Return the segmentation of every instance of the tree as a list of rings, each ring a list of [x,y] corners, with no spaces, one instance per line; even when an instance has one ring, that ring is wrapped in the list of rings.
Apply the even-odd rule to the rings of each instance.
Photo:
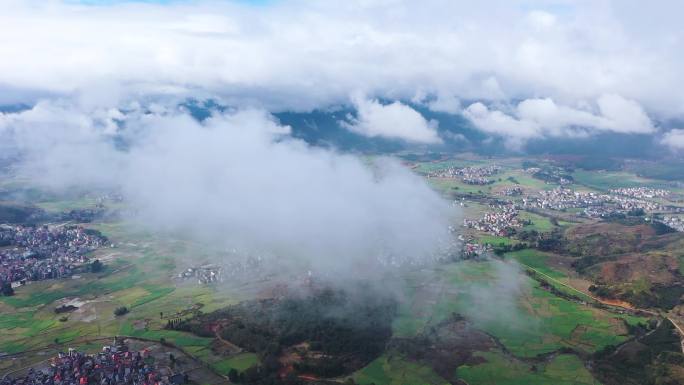
[[[10,282],[6,282],[4,283],[3,283],[1,291],[2,291],[2,295],[7,296],[13,296],[14,294],[14,290],[12,287]]]
[[[96,259],[90,264],[90,268],[91,272],[96,273],[101,272],[104,266],[99,259]]]
[[[126,314],[130,311],[129,310],[126,306],[123,306],[116,308],[114,311],[115,316],[121,316]]]
[[[237,370],[233,368],[231,368],[228,373],[228,378],[231,383],[238,383],[239,381],[239,374]]]

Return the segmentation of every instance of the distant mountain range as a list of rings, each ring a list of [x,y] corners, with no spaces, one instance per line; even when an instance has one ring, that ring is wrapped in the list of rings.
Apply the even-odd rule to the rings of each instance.
[[[591,136],[571,138],[564,137],[531,139],[520,151],[514,151],[507,147],[501,138],[491,136],[477,129],[464,116],[431,111],[422,105],[410,104],[412,108],[421,113],[425,119],[438,121],[438,131],[443,143],[435,145],[416,144],[397,139],[378,137],[367,137],[351,131],[339,124],[356,115],[352,106],[340,106],[324,110],[315,110],[308,112],[277,112],[273,114],[281,124],[290,126],[294,137],[301,139],[312,145],[334,148],[344,151],[368,153],[395,153],[400,151],[453,152],[472,152],[483,155],[513,155],[522,153],[527,155],[578,156],[588,156],[596,158],[625,158],[654,160],[673,156],[670,152],[654,140],[654,136],[650,134],[597,133]],[[180,104],[196,119],[201,121],[209,117],[215,111],[224,111],[230,108],[211,100],[201,101],[190,99]],[[13,113],[32,108],[24,103],[14,105],[0,105],[0,113]],[[679,122],[667,122],[668,126],[675,125]]]

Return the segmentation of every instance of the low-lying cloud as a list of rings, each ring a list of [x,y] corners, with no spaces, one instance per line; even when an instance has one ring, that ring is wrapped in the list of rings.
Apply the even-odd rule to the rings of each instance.
[[[155,230],[182,232],[204,241],[286,261],[299,261],[312,269],[343,274],[359,269],[379,272],[386,265],[424,262],[437,258],[452,241],[447,227],[454,218],[452,208],[417,176],[393,160],[380,158],[367,165],[360,158],[310,146],[289,136],[289,127],[281,125],[264,110],[244,109],[218,114],[200,123],[175,107],[153,106],[83,110],[68,103],[43,102],[28,111],[0,115],[0,136],[6,143],[11,142],[23,154],[22,173],[54,189],[107,188],[121,191],[136,214],[135,219]]]
[[[509,112],[490,108],[479,102],[473,103],[464,110],[464,116],[470,120],[476,127],[486,132],[506,138],[512,147],[518,148],[528,139],[536,138],[566,136],[564,137],[586,136],[595,132],[610,132],[626,134],[645,134],[654,133],[656,129],[648,116],[638,103],[613,94],[606,94],[597,99],[594,107],[586,105],[581,108],[558,105],[551,99],[527,99],[520,102]]]
[[[684,129],[674,129],[669,131],[664,134],[661,140],[661,144],[662,144],[676,151],[684,151]]]
[[[389,104],[383,104],[376,100],[368,100],[362,97],[354,97],[354,104],[357,113],[356,117],[349,117],[348,121],[339,123],[344,127],[358,134],[369,137],[380,137],[403,140],[409,142],[431,144],[442,143],[437,131],[438,122],[434,121],[428,121],[418,112],[409,106],[397,101]]]

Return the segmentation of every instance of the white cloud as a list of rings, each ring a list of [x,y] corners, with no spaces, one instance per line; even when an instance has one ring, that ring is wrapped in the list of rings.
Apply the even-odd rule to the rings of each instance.
[[[655,128],[641,106],[632,100],[628,100],[618,95],[610,94],[601,96],[596,102],[596,111],[559,105],[549,98],[541,99],[528,99],[521,102],[510,112],[491,110],[481,103],[471,104],[464,112],[464,116],[469,119],[477,127],[486,132],[508,138],[514,147],[519,147],[525,140],[550,136],[568,136],[587,135],[594,132],[605,131],[629,134],[646,134],[655,132]]]
[[[663,145],[667,146],[674,150],[684,150],[684,129],[674,129],[669,131],[664,134],[660,141]]]
[[[516,149],[520,149],[521,145],[528,139],[536,137],[540,135],[539,128],[535,125],[527,121],[519,120],[507,114],[497,110],[491,110],[486,106],[480,102],[476,102],[467,107],[464,111],[464,116],[470,120],[476,127],[488,133],[507,138],[509,145]]]
[[[539,10],[532,10],[528,15],[528,21],[532,26],[541,30],[547,29],[553,27],[556,23],[556,17],[551,13]]]
[[[438,112],[448,113],[452,114],[456,114],[461,113],[462,109],[460,101],[456,96],[448,94],[438,94],[434,100],[427,102],[427,106],[431,111]]]
[[[543,1],[482,2],[477,5],[448,0],[374,2],[351,0],[341,6],[333,2],[274,2],[256,7],[238,2],[195,1],[166,4],[126,3],[106,6],[85,6],[55,1],[4,1],[0,15],[0,96],[6,101],[43,95],[68,95],[86,88],[117,87],[114,96],[172,93],[219,96],[232,104],[262,105],[270,109],[307,109],[345,102],[351,93],[360,91],[383,100],[410,99],[419,90],[453,95],[461,100],[550,98],[570,106],[608,94],[619,94],[660,115],[679,116],[684,115],[683,32],[676,16],[683,6],[673,1],[646,9],[638,3],[576,2],[553,8]],[[659,20],[657,28],[644,24],[644,20]]]
[[[625,133],[650,133],[655,130],[649,118],[641,106],[633,100],[628,100],[616,94],[607,94],[600,97],[597,101],[598,106],[603,119],[603,127],[599,126],[601,128],[616,132]]]
[[[0,115],[0,140],[21,150],[25,160],[20,171],[32,180],[57,190],[105,188],[121,190],[136,214],[134,218],[154,230],[178,231],[223,247],[234,247],[267,256],[277,256],[286,267],[302,262],[327,273],[344,274],[360,267],[378,271],[377,258],[396,261],[424,262],[435,258],[450,241],[448,226],[455,213],[448,203],[408,169],[389,159],[379,159],[371,169],[359,157],[308,146],[304,142],[283,136],[290,128],[281,126],[266,111],[249,109],[216,115],[202,124],[174,108],[129,107],[124,116],[111,109],[86,110],[68,103],[42,103],[28,111]],[[115,133],[128,143],[128,150],[120,151],[114,145],[108,124],[114,119],[123,120],[126,126]]]
[[[411,142],[433,144],[442,142],[437,133],[437,121],[428,121],[418,112],[407,105],[397,102],[384,105],[377,100],[369,100],[364,97],[354,97],[353,101],[357,112],[357,117],[350,117],[349,122],[341,122],[342,126],[356,133],[369,137],[380,137],[400,139]]]

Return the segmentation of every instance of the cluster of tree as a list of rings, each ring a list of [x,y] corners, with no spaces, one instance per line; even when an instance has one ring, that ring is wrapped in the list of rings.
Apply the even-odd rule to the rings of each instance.
[[[67,221],[73,221],[81,223],[90,223],[96,220],[103,218],[106,212],[104,208],[100,207],[95,209],[87,208],[77,209],[73,209],[67,212],[62,213],[59,219]]]
[[[516,238],[540,250],[545,251],[563,253],[565,250],[566,239],[560,229],[555,229],[549,232],[539,232],[536,230],[532,229],[530,230],[523,230],[516,233]]]
[[[500,256],[508,252],[517,251],[525,249],[529,247],[527,243],[522,242],[513,244],[509,243],[500,242],[500,243],[496,245],[492,245],[494,253]]]
[[[669,310],[677,305],[682,303],[682,297],[684,294],[684,287],[677,285],[671,285],[653,284],[646,290],[642,290],[638,291],[630,290],[620,294],[619,298],[629,302],[639,307],[650,308],[656,308]]]
[[[593,284],[589,286],[588,290],[594,295],[601,298],[609,298],[614,297],[616,293],[606,285],[595,285]]]
[[[0,290],[3,296],[13,296],[14,294],[14,290],[12,287],[10,282],[4,282],[1,287]]]
[[[573,181],[573,177],[569,173],[562,169],[553,167],[545,167],[531,175],[535,178],[541,180],[547,183],[559,184],[562,180]]]
[[[171,319],[168,319],[166,324],[165,329],[173,330],[174,329],[178,329],[182,321],[182,319],[180,318],[175,318]]]
[[[114,311],[114,315],[117,316],[121,316],[126,314],[130,311],[129,310],[126,306],[120,306],[122,307],[117,307]]]
[[[65,313],[73,311],[79,309],[75,306],[71,305],[62,305],[60,306],[55,308],[54,311],[57,314]]]
[[[366,365],[381,354],[392,333],[391,324],[397,309],[396,301],[384,294],[370,289],[349,291],[326,288],[314,290],[307,295],[295,295],[279,300],[248,301],[211,313],[203,314],[188,320],[169,324],[170,328],[189,331],[202,336],[212,336],[216,325],[221,325],[219,331],[222,338],[259,355],[261,364],[242,373],[241,382],[248,384],[282,383],[279,374],[283,368],[279,359],[285,350],[292,351],[296,345],[307,342],[307,347],[297,353],[302,359],[290,369],[295,373],[303,373],[328,378],[348,374]]]
[[[97,273],[102,271],[104,267],[104,266],[100,260],[99,259],[95,259],[97,260],[92,261],[90,265],[90,271],[93,273]]]
[[[0,202],[0,223],[19,224],[29,224],[36,223],[45,219],[48,217],[45,211],[36,207],[19,204],[3,202]],[[0,246],[4,246],[1,243]]]
[[[670,385],[681,384],[684,379],[679,369],[684,362],[684,356],[681,352],[679,337],[670,322],[663,321],[658,325],[651,325],[656,327],[649,333],[643,333],[642,337],[634,341],[627,342],[623,349],[618,349],[613,345],[609,345],[595,353],[593,357],[593,371],[602,383],[608,385],[636,385],[649,384]]]
[[[666,224],[659,221],[651,221],[651,227],[655,230],[656,234],[657,235],[661,235],[668,234],[676,232],[676,230],[667,225]]]

